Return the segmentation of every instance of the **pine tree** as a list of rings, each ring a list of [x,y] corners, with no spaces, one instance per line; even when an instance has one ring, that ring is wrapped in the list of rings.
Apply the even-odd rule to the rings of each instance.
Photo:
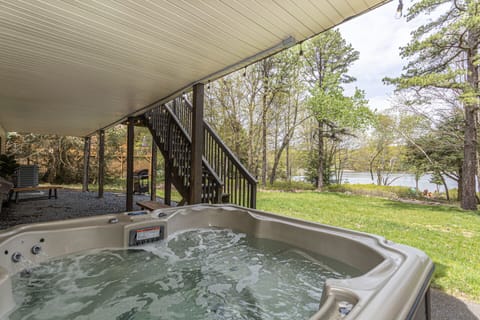
[[[345,41],[338,30],[329,30],[312,39],[312,41],[306,43],[305,58],[305,77],[311,86],[309,104],[311,112],[317,126],[315,135],[317,144],[316,154],[309,162],[316,166],[316,188],[322,191],[324,179],[328,181],[326,174],[329,170],[325,155],[325,145],[326,139],[337,140],[340,135],[347,133],[347,128],[359,127],[370,118],[371,114],[366,104],[363,91],[357,89],[351,98],[344,95],[342,84],[354,82],[355,78],[348,74],[348,69],[359,57],[359,52]]]
[[[479,54],[480,34],[480,2],[476,0],[419,0],[409,9],[406,17],[408,21],[412,20],[421,16],[428,15],[432,17],[428,22],[414,31],[410,43],[401,49],[401,56],[409,60],[401,77],[393,79],[385,78],[386,82],[395,84],[398,90],[404,90],[411,89],[414,94],[421,97],[423,92],[435,90],[458,95],[464,110],[464,129],[462,179],[462,208],[468,210],[477,210],[475,179],[477,171],[477,128],[478,110],[480,106],[479,73],[480,58]]]

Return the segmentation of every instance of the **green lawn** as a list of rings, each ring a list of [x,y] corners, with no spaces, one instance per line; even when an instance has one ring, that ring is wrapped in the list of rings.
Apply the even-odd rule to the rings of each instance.
[[[424,251],[432,258],[436,265],[433,286],[456,296],[480,302],[480,214],[476,212],[467,212],[453,207],[431,206],[403,203],[384,199],[334,193],[320,193],[307,191],[298,193],[280,192],[259,192],[257,203],[258,209],[303,219],[380,235],[390,240],[416,247]]]

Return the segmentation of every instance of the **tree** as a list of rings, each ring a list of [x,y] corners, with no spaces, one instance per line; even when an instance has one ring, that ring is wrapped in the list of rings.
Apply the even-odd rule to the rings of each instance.
[[[281,64],[284,76],[284,85],[283,90],[278,93],[273,101],[272,119],[274,127],[273,138],[273,162],[269,179],[270,186],[276,181],[278,169],[283,152],[286,150],[286,176],[289,177],[289,147],[298,126],[302,124],[307,118],[302,111],[304,109],[305,91],[305,87],[299,78],[301,68],[298,51],[290,49],[277,56],[283,63]]]
[[[247,158],[248,147],[247,138],[248,132],[244,129],[245,125],[246,111],[247,100],[249,96],[248,90],[245,90],[245,79],[237,73],[222,78],[210,85],[210,88],[207,88],[207,106],[205,114],[205,118],[213,127],[231,149],[236,154],[239,159],[243,160]]]
[[[430,132],[433,125],[441,125],[436,118],[434,122],[433,120],[429,115],[424,108],[411,108],[413,107],[408,105],[406,106],[402,105],[402,101],[401,99],[395,109],[400,111],[399,116],[398,125],[396,129],[397,136],[401,138],[402,145],[406,146],[403,162],[406,167],[406,171],[413,172],[415,179],[415,189],[418,194],[419,192],[419,181],[422,176],[429,171],[430,164],[428,161],[428,155],[416,141]],[[415,148],[413,151],[414,153],[418,152],[422,156],[419,158],[412,157],[412,151],[411,147]]]
[[[37,164],[44,170],[42,179],[50,183],[75,183],[81,181],[81,172],[80,167],[82,163],[81,159],[83,155],[82,149],[83,143],[82,139],[77,137],[68,137],[53,135],[41,135],[29,133],[25,134],[9,133],[6,145],[8,153],[14,155],[20,164]]]
[[[327,166],[325,162],[325,139],[336,140],[340,135],[348,133],[347,127],[361,125],[368,117],[370,113],[367,107],[363,92],[357,89],[353,97],[345,96],[341,85],[355,81],[355,79],[347,74],[349,68],[359,57],[359,52],[344,40],[338,30],[330,30],[321,34],[305,44],[305,70],[304,77],[311,87],[311,97],[308,103],[311,109],[311,113],[317,124],[316,133],[316,156],[309,162],[317,165],[316,186],[320,191],[324,184],[325,173]]]
[[[270,186],[276,181],[279,164],[283,153],[287,149],[286,168],[286,175],[289,176],[289,147],[292,139],[297,128],[307,118],[299,119],[300,114],[299,110],[302,104],[301,96],[301,92],[293,88],[284,96],[285,101],[280,100],[279,108],[276,108],[273,120],[275,127],[274,133],[273,162],[269,179]]]
[[[374,130],[372,134],[370,143],[373,149],[369,160],[369,170],[372,181],[379,185],[389,185],[394,182],[398,178],[391,178],[391,174],[396,171],[400,156],[400,147],[394,145],[397,141],[396,126],[397,125],[394,117],[387,114],[376,114],[376,120],[373,126]]]
[[[344,146],[339,147],[339,143],[346,136],[351,135],[355,129],[364,127],[372,115],[367,107],[363,92],[357,89],[352,96],[346,96],[341,84],[350,83],[355,79],[347,75],[348,68],[358,57],[358,52],[345,42],[338,31],[331,30],[303,44],[304,56],[298,46],[267,58],[244,69],[209,84],[207,88],[206,118],[230,147],[243,160],[247,163],[247,168],[256,175],[265,187],[268,175],[270,185],[279,177],[289,178],[292,168],[291,153],[290,146],[305,146],[303,151],[316,150],[311,160],[315,163],[316,177],[320,165],[322,174],[328,180],[330,166],[341,170],[344,161],[339,155],[340,150],[346,155]],[[299,127],[303,129],[303,141],[298,132]],[[315,179],[323,185],[323,179]],[[286,175],[282,174],[285,167]]]
[[[207,98],[205,114],[206,119],[214,128],[230,148],[247,164],[247,168],[256,175],[260,173],[261,182],[264,187],[267,181],[268,157],[273,149],[273,165],[271,166],[270,183],[276,179],[278,169],[283,152],[287,150],[296,128],[302,120],[298,118],[298,110],[303,106],[304,88],[299,84],[298,75],[300,67],[298,51],[294,48],[267,58],[248,67],[209,84],[206,94]]]
[[[267,179],[267,138],[268,128],[273,120],[272,109],[275,104],[286,94],[292,85],[293,77],[296,73],[294,71],[299,58],[291,54],[291,50],[266,58],[254,65],[255,69],[261,80],[261,94],[262,98],[261,105],[261,134],[262,156],[262,167],[261,176],[262,186],[265,187]]]
[[[234,73],[209,84],[206,91],[205,119],[215,130],[222,138],[227,145],[246,166],[249,171],[256,176],[259,170],[259,160],[261,153],[261,107],[259,102],[261,87],[261,82],[254,66],[250,66],[247,73],[243,70]]]
[[[115,176],[123,178],[126,167],[126,142],[127,130],[126,126],[122,125],[118,125],[110,128],[106,130],[105,143],[105,181],[109,183],[109,176]],[[136,129],[135,132],[139,132]]]
[[[6,178],[8,179],[14,174],[16,169],[17,169],[18,165],[14,157],[14,155],[1,154],[0,157],[0,177]]]
[[[338,143],[342,141],[343,136],[353,135],[353,130],[367,127],[373,120],[373,114],[367,105],[363,91],[357,89],[352,97],[345,96],[341,85],[334,87],[330,87],[328,92],[321,88],[315,88],[312,92],[312,96],[308,101],[313,117],[317,123],[316,136],[317,146],[311,149],[317,154],[311,153],[312,158],[309,164],[315,164],[317,169],[315,182],[317,189],[321,190],[324,184],[329,182],[330,176],[330,170],[336,153],[339,149],[337,147]]]
[[[397,85],[397,90],[404,90],[411,89],[415,97],[420,99],[424,91],[450,91],[458,96],[463,106],[464,112],[464,122],[461,207],[465,210],[477,210],[475,179],[477,172],[477,132],[478,110],[480,106],[479,73],[480,58],[478,49],[480,42],[480,2],[476,0],[419,0],[408,10],[407,19],[409,21],[425,14],[432,16],[432,13],[440,13],[426,23],[415,30],[409,44],[401,49],[401,56],[410,60],[404,68],[405,72],[398,78],[386,78],[385,82]]]
[[[448,188],[444,176],[446,176],[457,182],[459,191],[458,196],[461,201],[462,191],[463,171],[462,167],[463,159],[462,145],[463,127],[463,118],[461,114],[457,113],[444,115],[436,127],[432,128],[425,134],[407,142],[407,154],[406,161],[424,172],[430,171],[444,186],[448,200],[449,198]]]

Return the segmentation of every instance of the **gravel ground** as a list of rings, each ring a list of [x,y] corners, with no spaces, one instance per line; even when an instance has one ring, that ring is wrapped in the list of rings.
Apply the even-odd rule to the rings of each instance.
[[[0,229],[4,229],[16,225],[29,223],[68,219],[88,216],[124,212],[125,210],[125,194],[106,192],[103,199],[97,198],[97,194],[93,192],[82,192],[74,190],[63,189],[58,191],[58,199],[45,199],[39,200],[34,198],[41,196],[43,194],[21,194],[20,201],[18,204],[12,203],[9,208],[4,208],[0,214]],[[475,320],[480,319],[480,305],[474,303],[461,300],[437,290],[432,290],[431,300],[432,304],[432,320]],[[134,202],[144,200],[149,200],[149,196],[141,195],[134,195]],[[140,209],[138,206],[134,205],[134,210]]]
[[[117,193],[105,192],[103,198],[97,198],[97,192],[82,192],[74,190],[62,189],[58,189],[58,199],[43,199],[39,200],[38,198],[48,196],[48,192],[20,193],[20,200],[18,204],[12,203],[0,213],[0,229],[4,229],[14,225],[55,220],[61,220],[88,216],[125,212],[125,194],[121,193]],[[134,195],[134,210],[140,209],[135,203],[142,200],[149,200],[149,196],[143,195]]]

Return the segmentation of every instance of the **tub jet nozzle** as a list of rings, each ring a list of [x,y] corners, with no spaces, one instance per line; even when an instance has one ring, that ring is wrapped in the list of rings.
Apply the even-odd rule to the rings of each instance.
[[[22,258],[23,257],[21,253],[19,252],[15,252],[13,253],[11,258],[14,263],[19,263]]]
[[[341,316],[343,317],[348,315],[352,309],[353,308],[353,304],[352,304],[347,301],[342,301],[338,303],[339,307],[339,310],[338,310]]]
[[[36,255],[40,253],[42,249],[40,245],[36,244],[37,245],[34,245],[31,249],[32,254]]]

